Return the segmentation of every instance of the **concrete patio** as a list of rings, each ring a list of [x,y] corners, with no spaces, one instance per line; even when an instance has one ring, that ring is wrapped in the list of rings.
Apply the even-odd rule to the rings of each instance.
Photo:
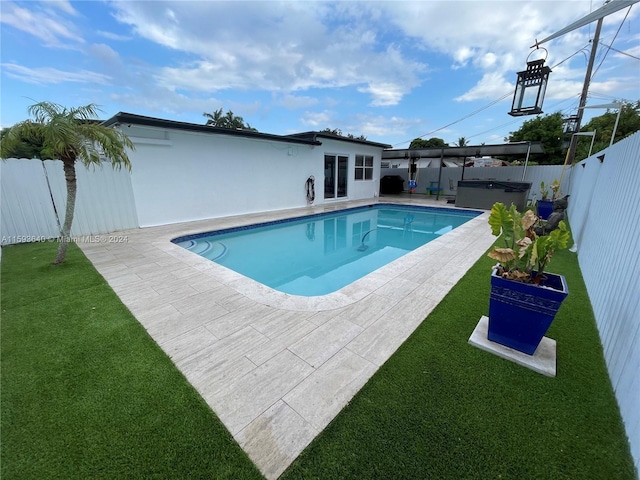
[[[119,232],[79,246],[129,309],[196,389],[267,478],[276,479],[315,437],[321,432],[377,370],[396,350],[494,241],[487,223],[488,213],[483,214],[441,237],[334,293],[320,297],[298,297],[275,291],[171,243],[176,236],[338,209],[371,203],[360,201],[146,228]],[[444,200],[436,201],[423,196],[379,198],[379,202],[447,206]]]

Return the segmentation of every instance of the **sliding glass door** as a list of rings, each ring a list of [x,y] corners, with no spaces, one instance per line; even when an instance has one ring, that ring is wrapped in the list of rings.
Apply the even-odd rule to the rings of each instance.
[[[332,155],[325,155],[324,160],[324,169],[325,173],[324,186],[324,199],[341,198],[347,196],[348,162],[348,156]]]

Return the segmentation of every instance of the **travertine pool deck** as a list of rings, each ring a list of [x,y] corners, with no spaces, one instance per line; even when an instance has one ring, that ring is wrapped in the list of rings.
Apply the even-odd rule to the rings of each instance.
[[[100,237],[101,241],[80,244],[82,250],[134,315],[196,389],[267,478],[276,479],[315,437],[321,432],[377,370],[396,350],[494,241],[487,223],[487,212],[435,240],[336,292],[322,297],[298,297],[275,291],[171,243],[172,238],[189,234],[379,202],[451,206],[416,196],[412,198],[383,198],[365,202],[351,202],[130,230]]]

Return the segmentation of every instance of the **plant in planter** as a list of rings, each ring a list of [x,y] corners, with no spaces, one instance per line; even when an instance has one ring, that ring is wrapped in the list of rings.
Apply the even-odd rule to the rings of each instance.
[[[491,279],[491,288],[488,339],[528,354],[532,356],[552,322],[562,302],[569,293],[564,276],[545,272],[547,266],[556,250],[567,248],[569,240],[569,233],[565,223],[561,221],[557,229],[544,236],[539,236],[533,231],[538,217],[530,210],[521,215],[513,204],[508,210],[503,203],[494,203],[489,218],[489,222],[493,234],[503,240],[504,244],[493,249],[488,256],[501,262],[493,268]]]
[[[540,183],[540,189],[541,199],[537,203],[537,208],[538,216],[546,221],[553,211],[553,207],[554,201],[560,197],[561,193],[559,189],[560,187],[560,183],[558,179],[554,179],[550,185],[546,185],[544,181]],[[549,197],[551,193],[551,198]]]

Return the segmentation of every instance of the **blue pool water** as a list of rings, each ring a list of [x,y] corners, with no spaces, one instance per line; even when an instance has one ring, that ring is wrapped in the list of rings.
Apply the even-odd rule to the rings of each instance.
[[[185,236],[171,240],[176,244],[281,292],[304,296],[324,295],[336,291],[371,272],[463,224],[482,212],[427,207],[403,206],[387,204],[378,204],[298,218]]]

